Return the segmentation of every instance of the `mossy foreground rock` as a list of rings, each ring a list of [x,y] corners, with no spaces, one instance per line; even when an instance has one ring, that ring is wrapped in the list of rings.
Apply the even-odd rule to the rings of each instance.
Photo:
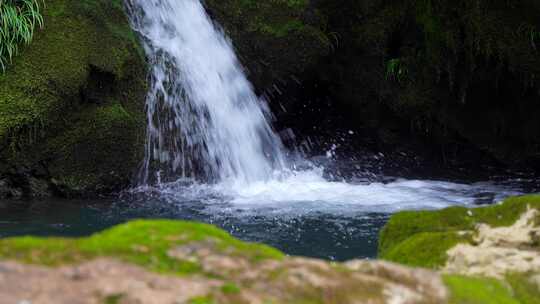
[[[172,221],[134,221],[83,239],[41,239],[28,237],[0,240],[0,298],[8,303],[18,303],[23,300],[36,304],[47,303],[232,303],[333,303],[337,304],[356,303],[442,303],[446,301],[447,293],[440,276],[434,272],[408,268],[388,263],[361,261],[353,261],[345,264],[333,263],[318,260],[283,256],[281,252],[263,245],[245,243],[237,240],[217,228],[203,224]]]
[[[379,245],[381,258],[407,265],[434,268],[444,273],[445,282],[451,289],[453,303],[540,303],[540,195],[509,198],[501,204],[483,208],[469,209],[461,207],[454,207],[439,211],[404,212],[394,215],[381,233]]]
[[[493,226],[515,223],[513,228],[480,226],[478,235],[481,239],[478,244],[462,242],[473,249],[482,246],[488,252],[496,246],[510,250],[509,243],[521,252],[510,256],[503,254],[498,256],[486,270],[505,269],[501,264],[518,265],[512,271],[478,272],[478,265],[467,265],[471,260],[465,252],[461,263],[458,254],[450,257],[442,271],[413,268],[382,261],[355,260],[344,263],[333,263],[320,260],[286,256],[277,250],[264,245],[245,243],[210,225],[178,221],[159,220],[153,221],[132,221],[86,238],[75,239],[22,237],[0,240],[0,298],[8,303],[27,301],[37,304],[46,303],[203,303],[228,304],[257,303],[388,303],[513,304],[540,303],[540,262],[533,254],[522,261],[511,260],[523,252],[538,253],[538,226],[540,215],[533,207],[538,206],[539,196],[512,199],[500,206],[471,210],[477,214],[476,221],[489,222]],[[401,245],[417,234],[413,232],[411,237],[400,236],[387,244],[385,256],[396,257],[390,253],[399,249],[403,256],[428,256],[421,241],[413,251],[405,251]],[[425,213],[411,226],[404,225],[403,231],[430,230],[423,228],[411,228],[422,222],[430,223],[428,215],[438,216],[445,211]],[[387,228],[382,242],[388,241],[392,231]],[[388,227],[396,227],[399,214],[391,221]],[[437,256],[441,255],[431,246],[426,250]],[[456,218],[440,225],[459,222]],[[425,265],[432,266],[434,261],[427,259]],[[521,268],[525,264],[534,265],[539,267]],[[403,258],[403,262],[411,264],[411,258]],[[469,210],[465,209],[465,216],[472,217]],[[470,236],[468,240],[477,240],[476,236]],[[430,242],[439,241],[434,236]],[[512,240],[508,235],[518,236]]]
[[[144,139],[144,107],[146,75],[144,55],[128,22],[121,0],[48,0],[43,10],[45,26],[35,34],[34,41],[19,54],[4,74],[0,74],[0,196],[36,196],[49,195],[52,190],[65,195],[75,195],[92,192],[106,192],[127,184],[141,156]]]

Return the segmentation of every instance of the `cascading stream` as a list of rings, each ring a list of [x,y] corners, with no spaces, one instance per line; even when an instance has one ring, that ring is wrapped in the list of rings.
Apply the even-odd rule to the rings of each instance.
[[[140,34],[151,66],[151,86],[147,98],[147,115],[148,123],[146,155],[140,178],[141,184],[148,184],[156,173],[166,178],[190,177],[207,182],[231,181],[244,184],[268,180],[285,166],[281,142],[269,123],[271,116],[265,101],[258,98],[246,77],[229,41],[219,27],[212,22],[199,0],[128,0],[128,6],[133,26]]]

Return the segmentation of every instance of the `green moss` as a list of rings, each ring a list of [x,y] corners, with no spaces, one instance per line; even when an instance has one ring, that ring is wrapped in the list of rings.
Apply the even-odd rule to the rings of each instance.
[[[444,277],[444,281],[450,292],[450,299],[449,304],[520,304],[520,301],[513,297],[512,290],[500,281],[494,279],[484,278],[467,277],[454,275],[449,275]],[[530,302],[522,302],[526,304]]]
[[[447,251],[459,243],[468,241],[467,236],[460,236],[454,232],[426,232],[416,234],[393,247],[384,254],[379,257],[394,262],[404,264],[409,266],[435,268],[444,265],[447,259]]]
[[[79,262],[98,257],[113,257],[128,262],[143,266],[153,271],[166,273],[185,274],[201,272],[200,266],[197,262],[183,261],[170,257],[167,253],[170,249],[191,243],[209,240],[216,243],[216,253],[225,252],[229,255],[243,257],[255,262],[266,259],[279,259],[283,257],[282,253],[272,248],[262,245],[245,243],[232,237],[225,232],[211,225],[176,221],[158,220],[160,221],[135,221],[124,224],[86,238],[76,239],[68,239],[56,238],[44,239],[29,237],[6,239],[0,240],[0,258],[7,259],[13,259],[25,262],[49,265],[58,265]]]
[[[532,304],[540,304],[540,289],[536,283],[532,281],[530,277],[526,274],[510,274],[506,276],[506,281],[509,283],[513,290],[514,295],[521,303]]]
[[[58,176],[55,181],[62,185],[66,185],[69,189],[92,188],[96,189],[97,185],[107,185],[114,187],[115,179],[122,180],[122,176],[129,175],[130,170],[136,166],[140,158],[136,150],[126,150],[125,147],[138,142],[138,134],[132,131],[138,129],[140,122],[119,103],[114,103],[104,106],[89,107],[79,114],[72,114],[76,121],[69,129],[58,136],[52,137],[46,142],[42,149],[47,155],[55,157],[56,161],[50,165],[49,169],[52,174]],[[130,165],[128,170],[126,173],[126,163]],[[119,160],[118,156],[122,156],[122,161]]]
[[[199,297],[193,298],[188,301],[189,304],[214,304],[216,303],[211,296],[202,296],[204,297]]]
[[[124,296],[123,294],[115,294],[117,295],[113,295],[107,296],[104,300],[104,304],[119,304]]]
[[[14,166],[32,167],[39,162],[50,166],[54,180],[61,183],[60,188],[72,188],[91,191],[99,188],[116,187],[107,183],[113,180],[126,184],[142,155],[142,145],[144,134],[145,65],[143,52],[123,10],[122,1],[90,0],[73,1],[63,0],[48,0],[43,10],[45,26],[42,30],[36,32],[33,43],[23,50],[4,75],[0,75],[0,157]],[[110,151],[116,143],[116,147],[107,158],[82,158],[84,149],[93,148],[85,153]],[[109,167],[99,164],[113,159],[117,166]],[[99,167],[86,178],[88,168]],[[117,141],[121,136],[127,139]],[[88,137],[83,139],[82,132]]]
[[[431,238],[435,239],[441,237],[443,241],[439,249],[441,250],[459,239],[450,235],[455,235],[455,232],[467,230],[473,230],[477,224],[482,223],[495,227],[512,225],[528,207],[540,209],[540,195],[530,195],[528,196],[514,197],[506,199],[502,204],[487,207],[470,209],[463,207],[453,207],[437,211],[411,211],[403,212],[393,215],[390,220],[380,233],[379,246],[379,256],[384,258],[387,256],[399,246],[401,251],[407,249],[412,250],[413,243],[426,243]],[[438,256],[427,260],[443,262],[439,258],[441,253],[440,251],[433,252]],[[429,233],[411,240],[408,239],[422,233]],[[400,259],[405,260],[410,259],[407,257],[401,257]],[[417,254],[414,251],[410,251],[411,254]],[[400,244],[407,240],[406,244]],[[390,256],[396,257],[394,253]]]
[[[228,284],[224,284],[221,288],[221,291],[225,294],[236,294],[240,293],[240,289],[236,284],[232,283],[226,283]]]

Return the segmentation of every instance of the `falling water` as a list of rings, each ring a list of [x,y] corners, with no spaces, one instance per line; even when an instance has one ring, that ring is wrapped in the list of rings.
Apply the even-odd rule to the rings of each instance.
[[[272,118],[265,101],[258,98],[246,77],[230,43],[219,26],[213,23],[199,0],[126,0],[133,27],[140,33],[151,68],[150,88],[147,99],[148,129],[145,160],[140,179],[142,192],[156,188],[151,186],[157,177],[157,192],[163,200],[181,204],[185,202],[200,201],[207,204],[231,203],[238,207],[255,208],[273,206],[280,209],[297,208],[304,210],[344,210],[349,213],[354,206],[364,211],[371,210],[391,212],[405,208],[440,208],[455,204],[470,204],[484,192],[493,193],[495,200],[517,192],[489,184],[468,185],[436,181],[395,180],[390,183],[378,183],[360,184],[344,180],[328,180],[323,173],[327,167],[308,166],[303,170],[287,170],[281,142],[269,123]]]
[[[133,26],[140,34],[151,66],[151,86],[147,98],[147,111],[148,127],[145,159],[141,175],[141,183],[147,184],[155,173],[171,178],[188,177],[211,182],[231,180],[247,183],[267,180],[284,167],[284,159],[280,140],[273,131],[269,122],[271,116],[265,101],[256,96],[251,85],[247,79],[230,43],[219,26],[213,23],[199,0],[128,0],[128,6]]]

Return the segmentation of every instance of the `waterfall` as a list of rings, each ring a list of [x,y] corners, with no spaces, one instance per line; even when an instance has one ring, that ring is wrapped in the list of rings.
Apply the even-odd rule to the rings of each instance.
[[[133,27],[141,36],[150,66],[150,88],[147,98],[147,130],[146,153],[140,179],[141,184],[146,184],[157,174],[170,179],[183,177],[194,178],[204,182],[219,182],[227,180],[243,183],[259,182],[271,179],[274,173],[282,170],[285,165],[281,141],[270,126],[271,114],[265,101],[257,97],[238,60],[231,44],[220,27],[212,22],[199,0],[128,0],[127,5]]]

